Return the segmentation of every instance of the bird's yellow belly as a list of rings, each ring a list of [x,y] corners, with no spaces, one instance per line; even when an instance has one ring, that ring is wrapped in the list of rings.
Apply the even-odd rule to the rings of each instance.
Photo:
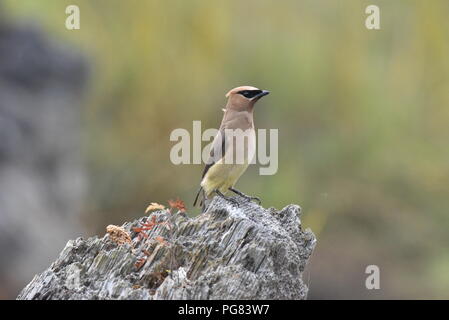
[[[205,191],[207,198],[217,189],[224,194],[228,191],[229,188],[234,186],[237,181],[247,168],[249,164],[225,164],[218,162],[211,167],[203,179],[201,185]]]

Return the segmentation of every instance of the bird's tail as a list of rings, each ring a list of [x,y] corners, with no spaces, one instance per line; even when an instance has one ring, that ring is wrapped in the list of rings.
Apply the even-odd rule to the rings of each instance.
[[[195,207],[198,201],[200,194],[202,195],[202,199],[200,201],[200,206],[202,206],[203,202],[205,197],[204,190],[202,187],[200,187],[196,195],[193,205]]]

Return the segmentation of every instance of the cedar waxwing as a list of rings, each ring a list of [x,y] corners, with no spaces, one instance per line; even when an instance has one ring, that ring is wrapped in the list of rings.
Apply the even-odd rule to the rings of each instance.
[[[214,193],[238,205],[235,200],[224,196],[229,190],[245,198],[249,201],[254,199],[260,201],[257,197],[250,197],[235,189],[234,185],[250,164],[254,156],[256,148],[255,133],[253,118],[253,112],[255,103],[264,96],[269,94],[269,91],[261,90],[257,88],[249,86],[241,86],[231,90],[225,95],[228,99],[225,109],[223,109],[224,115],[219,130],[212,143],[210,156],[203,171],[201,183],[193,205],[195,206],[198,200],[200,194],[202,194],[201,204],[204,212],[206,205],[205,201]]]

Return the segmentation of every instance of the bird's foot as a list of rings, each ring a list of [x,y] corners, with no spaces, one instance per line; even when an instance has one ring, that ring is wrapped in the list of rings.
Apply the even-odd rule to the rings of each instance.
[[[229,188],[229,190],[240,196],[244,198],[248,201],[252,201],[254,200],[259,204],[257,205],[261,205],[261,201],[260,198],[253,196],[249,196],[243,193],[238,190],[233,188]]]
[[[217,189],[218,190],[214,190],[215,193],[219,196],[227,201],[231,202],[234,206],[239,207],[239,204],[237,200],[233,198],[225,196],[222,192]]]

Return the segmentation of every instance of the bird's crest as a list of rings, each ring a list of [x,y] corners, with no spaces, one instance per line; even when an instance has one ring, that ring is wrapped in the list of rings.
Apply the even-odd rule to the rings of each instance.
[[[227,98],[232,94],[236,93],[243,90],[259,90],[258,88],[251,86],[240,86],[235,88],[234,88],[227,93],[225,97]]]

